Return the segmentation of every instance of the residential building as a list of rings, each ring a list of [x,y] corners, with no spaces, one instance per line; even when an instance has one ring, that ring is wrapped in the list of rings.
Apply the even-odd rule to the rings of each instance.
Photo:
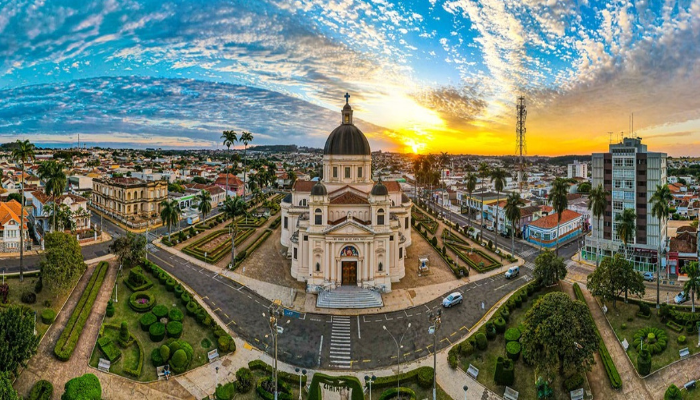
[[[19,252],[20,248],[19,244],[20,240],[20,217],[21,207],[20,203],[15,200],[11,200],[8,202],[0,202],[0,252]],[[32,246],[32,242],[29,236],[27,228],[28,213],[25,208],[24,227],[24,244],[26,250],[31,250]]]
[[[608,193],[608,205],[599,228],[596,217],[592,219],[592,234],[587,237],[583,256],[588,259],[594,259],[599,235],[602,256],[609,256],[617,252],[625,254],[633,262],[636,269],[640,271],[655,271],[659,246],[666,247],[666,220],[661,221],[651,214],[651,198],[658,186],[666,184],[667,158],[665,153],[649,152],[646,145],[642,144],[640,138],[629,137],[618,143],[610,144],[608,153],[593,153],[592,158],[592,187],[602,186]],[[614,218],[628,208],[634,210],[636,215],[636,228],[633,240],[625,253],[622,242],[617,234],[617,225]],[[661,224],[661,237],[659,237],[659,228]]]
[[[144,228],[149,224],[159,223],[160,203],[168,198],[168,182],[163,180],[153,181],[148,182],[137,178],[129,177],[120,177],[118,178],[105,178],[93,179],[93,186],[91,206],[101,212],[126,224],[132,228]]]
[[[573,163],[567,165],[567,178],[575,178],[577,177],[586,178],[588,174],[588,164],[579,162],[579,161],[575,159]]]
[[[39,241],[47,233],[51,231],[53,226],[53,222],[49,208],[47,206],[53,204],[53,199],[42,191],[37,190],[26,194],[27,201],[31,202],[33,211],[30,215],[31,226]],[[91,214],[88,208],[88,201],[86,198],[72,194],[63,194],[56,199],[57,203],[68,207],[71,212],[71,222],[76,232],[81,233],[91,229],[91,225],[90,218]],[[72,227],[64,226],[65,231]]]
[[[526,226],[522,237],[529,242],[544,248],[555,248],[557,243],[561,244],[578,236],[582,231],[583,220],[582,215],[567,209],[562,212],[560,222],[558,219],[558,214],[556,213],[537,219]]]
[[[228,192],[228,196],[242,196],[244,191],[244,184],[242,180],[237,176],[233,174],[228,174],[223,173],[219,174],[214,183],[217,186]],[[229,179],[227,181],[227,174]],[[228,190],[227,187],[227,183],[228,185]]]

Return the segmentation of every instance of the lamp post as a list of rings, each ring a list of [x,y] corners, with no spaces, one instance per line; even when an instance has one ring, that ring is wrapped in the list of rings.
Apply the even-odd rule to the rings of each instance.
[[[278,305],[271,305],[268,310],[269,314],[269,320],[268,318],[269,325],[274,342],[274,367],[273,371],[274,385],[274,400],[278,400],[278,334],[281,328],[278,324],[279,319],[282,317],[282,312]],[[263,313],[264,318],[266,313]]]
[[[432,324],[429,328],[429,334],[433,335],[434,376],[433,379],[433,400],[436,400],[436,359],[437,351],[436,344],[437,332],[440,326],[441,322],[441,318],[442,310],[438,309],[437,311],[431,311],[429,315],[429,320]]]
[[[464,396],[465,400],[467,400],[467,396],[468,386],[466,385],[464,385],[463,388],[465,396],[465,398]]]
[[[373,399],[372,398],[372,391],[371,393],[372,387],[372,383],[376,380],[376,376],[372,375],[371,377],[366,375],[364,378],[365,382],[369,385],[369,400]]]
[[[397,341],[393,334],[390,333],[386,327],[387,326],[383,326],[383,329],[388,332],[394,341],[397,347],[397,391],[400,387],[400,353],[401,343],[405,335],[411,327],[411,323],[409,322],[406,329],[399,340]]]
[[[299,376],[299,400],[302,400],[302,376],[306,376],[307,372],[306,369],[302,369],[301,372],[301,374],[299,374],[300,370],[301,369],[297,367],[296,369],[295,367],[295,371]]]

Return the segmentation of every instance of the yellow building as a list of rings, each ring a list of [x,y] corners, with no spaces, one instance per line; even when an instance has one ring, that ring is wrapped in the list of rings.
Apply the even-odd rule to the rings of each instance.
[[[168,181],[145,181],[137,178],[125,177],[119,178],[105,178],[93,179],[92,206],[98,211],[103,212],[107,215],[124,223],[131,228],[145,228],[148,222],[151,226],[158,223],[160,211],[160,203],[168,198]]]

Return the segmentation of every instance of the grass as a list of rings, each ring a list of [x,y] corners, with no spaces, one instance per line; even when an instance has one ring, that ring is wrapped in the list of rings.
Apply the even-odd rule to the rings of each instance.
[[[25,273],[24,280],[20,282],[18,276],[6,276],[5,281],[9,286],[8,304],[0,305],[0,309],[13,304],[26,306],[37,312],[37,319],[36,328],[38,336],[42,337],[50,327],[42,322],[40,317],[41,313],[44,309],[49,308],[55,311],[58,319],[58,314],[63,305],[68,298],[72,289],[68,289],[61,291],[51,291],[45,287],[40,293],[36,295],[36,302],[33,304],[26,304],[21,302],[22,293],[29,292],[34,292],[35,284],[38,279],[38,273],[29,275]],[[46,307],[44,304],[46,300],[50,301],[50,307]]]
[[[139,325],[139,320],[143,314],[134,312],[129,306],[128,298],[133,292],[127,288],[123,281],[128,277],[128,271],[123,271],[117,280],[118,302],[114,304],[115,308],[115,315],[110,318],[105,318],[104,322],[115,325],[120,325],[122,321],[126,321],[130,332],[138,339],[144,349],[144,366],[138,381],[151,381],[156,380],[156,369],[152,364],[150,356],[153,349],[164,344],[167,337],[161,342],[151,342],[148,332],[144,332]],[[187,315],[185,307],[180,300],[176,298],[174,293],[166,290],[165,286],[154,279],[154,286],[146,291],[156,296],[157,304],[167,306],[169,310],[177,307],[185,316],[183,322],[183,331],[181,339],[186,341],[192,346],[194,353],[189,369],[195,368],[208,362],[207,352],[214,347],[204,348],[201,344],[206,338],[211,344],[216,343],[216,338],[210,328],[206,328],[199,324],[194,317]],[[136,352],[135,357],[139,356],[135,345],[127,348],[120,348],[123,354],[121,359],[112,367],[110,371],[134,380],[132,376],[123,374],[122,370],[124,363],[132,363],[129,352]],[[100,350],[95,345],[90,361],[91,366],[96,367],[102,354]],[[114,340],[119,331],[105,329],[105,335],[115,335]]]
[[[607,304],[608,308],[607,318],[620,341],[626,339],[630,343],[630,347],[627,352],[635,368],[637,368],[637,350],[632,348],[632,344],[634,333],[639,329],[645,327],[654,327],[664,330],[668,336],[668,341],[667,348],[661,353],[652,356],[652,372],[657,370],[673,362],[680,360],[679,354],[679,350],[687,347],[692,355],[696,353],[700,350],[697,345],[697,333],[693,334],[689,334],[684,330],[680,333],[668,328],[665,324],[661,322],[657,316],[657,312],[653,305],[651,309],[651,317],[648,319],[636,317],[639,307],[634,304],[626,304],[621,300],[617,300],[616,309],[612,308],[612,304]],[[677,338],[681,335],[687,336],[687,340],[685,344],[678,344]],[[626,324],[626,329],[622,329],[622,324]]]
[[[427,389],[420,387],[416,382],[412,382],[408,384],[401,384],[401,387],[406,387],[412,389],[416,394],[416,399],[432,399],[432,387]],[[437,400],[451,400],[452,398],[437,384]],[[384,391],[388,390],[390,388],[385,388],[375,389],[373,386],[372,391],[372,399],[378,399]],[[365,399],[369,399],[369,395],[365,395]]]
[[[460,366],[465,372],[471,364],[479,369],[478,381],[492,391],[502,396],[505,390],[504,386],[497,385],[494,381],[494,377],[496,365],[496,359],[500,356],[506,357],[505,346],[505,339],[503,334],[497,334],[495,339],[488,341],[488,348],[483,351],[476,350],[473,354],[467,357],[460,357]],[[537,399],[535,384],[536,379],[534,367],[524,363],[522,355],[515,363],[515,383],[510,387],[519,392],[519,399]],[[535,293],[524,302],[522,307],[514,309],[511,313],[506,328],[517,327],[523,322],[526,312],[536,301],[540,297],[551,292],[560,291],[557,286],[553,288],[547,288]],[[562,400],[569,399],[569,394],[563,386],[563,379],[557,375],[551,385],[554,393],[554,399]],[[583,389],[589,390],[586,382]]]
[[[272,375],[260,370],[256,370],[252,372],[254,382],[250,391],[246,393],[235,393],[234,399],[239,400],[259,400],[260,398],[256,393],[256,385],[259,380],[263,380],[268,377],[272,376]],[[287,383],[292,390],[292,399],[299,399],[299,387],[298,382],[295,386],[295,384]],[[307,393],[305,389],[303,391],[303,398],[307,398]],[[228,382],[219,382],[219,384],[224,384]],[[210,395],[210,400],[212,397]]]

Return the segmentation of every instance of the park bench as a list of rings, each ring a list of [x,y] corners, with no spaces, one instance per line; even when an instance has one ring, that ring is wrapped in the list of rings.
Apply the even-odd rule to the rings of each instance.
[[[470,364],[468,369],[467,372],[467,373],[475,379],[477,379],[479,373],[479,369]]]
[[[156,368],[157,372],[157,379],[160,380],[164,380],[162,379],[168,380],[171,374],[171,372],[169,368],[169,365],[163,365],[165,366],[160,366]]]
[[[694,389],[696,386],[696,381],[694,380],[692,380],[683,385],[685,389],[688,390]]]
[[[209,362],[212,362],[218,359],[219,357],[218,351],[219,350],[215,349],[213,350],[212,350],[207,353]]]
[[[580,388],[570,392],[570,396],[571,400],[583,400],[584,396],[584,392],[583,388]]]
[[[519,392],[518,392],[507,386],[506,386],[504,395],[504,399],[507,400],[518,400],[519,394]]]
[[[110,361],[106,359],[100,358],[99,361],[98,366],[98,370],[105,372],[109,372],[110,366],[111,368],[111,363]]]
[[[627,351],[629,347],[629,344],[625,338],[621,343],[622,346],[625,351]]]
[[[679,351],[679,355],[681,359],[687,358],[690,355],[689,350],[687,347],[680,350]]]

